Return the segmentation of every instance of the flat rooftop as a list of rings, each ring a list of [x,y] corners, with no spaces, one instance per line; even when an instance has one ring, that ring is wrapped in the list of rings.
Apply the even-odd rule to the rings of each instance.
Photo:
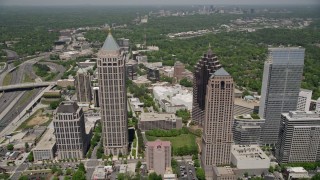
[[[47,130],[37,145],[34,149],[35,150],[45,150],[49,149],[51,150],[56,143],[56,141],[54,133],[54,129],[47,129]]]
[[[58,107],[57,109],[57,113],[73,113],[77,112],[77,110],[79,107],[76,102],[70,101],[71,102],[67,101],[63,101]]]
[[[140,121],[151,121],[168,120],[175,120],[179,118],[173,113],[142,113],[140,116]]]
[[[234,173],[231,167],[229,166],[226,166],[222,167],[213,167],[213,170],[217,172],[215,173],[218,175],[234,175]]]
[[[232,145],[231,152],[233,156],[235,156],[236,159],[241,160],[258,160],[256,161],[263,160],[268,160],[269,158],[260,148],[258,145]]]
[[[234,105],[236,105],[252,109],[254,109],[254,107],[259,106],[259,102],[256,100],[251,101],[247,101],[241,98],[235,98],[234,101]]]

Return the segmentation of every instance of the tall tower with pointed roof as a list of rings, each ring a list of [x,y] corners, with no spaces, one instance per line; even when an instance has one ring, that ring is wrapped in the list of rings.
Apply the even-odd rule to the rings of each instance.
[[[203,126],[201,161],[202,165],[209,174],[212,170],[212,166],[218,166],[230,164],[231,160],[231,146],[233,141],[232,136],[233,116],[234,94],[234,84],[233,79],[228,72],[225,71],[224,68],[220,68],[220,69],[213,73],[209,78],[206,90],[207,91],[205,101],[205,112]]]
[[[126,96],[125,73],[125,54],[121,52],[120,48],[114,39],[110,32],[106,39],[102,47],[98,53],[97,67],[98,71],[99,95],[99,100],[101,107],[102,134],[104,151],[106,155],[111,155],[127,154],[128,148],[128,140],[127,113]]]
[[[193,98],[192,117],[193,121],[202,126],[203,126],[203,123],[205,111],[205,104],[206,90],[209,78],[213,73],[221,67],[220,63],[216,55],[212,52],[210,44],[208,50],[201,58],[195,66],[194,69],[193,90]]]

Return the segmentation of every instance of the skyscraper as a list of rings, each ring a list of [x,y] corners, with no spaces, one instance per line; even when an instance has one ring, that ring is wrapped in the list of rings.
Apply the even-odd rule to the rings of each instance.
[[[81,108],[77,104],[76,102],[69,102],[65,101],[67,102],[62,102],[54,112],[53,115],[53,122],[55,135],[56,139],[57,153],[59,159],[81,159],[85,157],[86,149],[87,151],[88,144],[86,140],[86,135],[84,118],[84,114]]]
[[[209,45],[209,49],[207,53],[205,53],[195,66],[194,70],[193,89],[193,98],[192,117],[193,121],[202,126],[203,126],[204,121],[205,107],[205,99],[207,90],[206,90],[209,78],[215,71],[221,67],[216,55],[213,53]]]
[[[120,49],[118,45],[111,34],[110,32],[105,41],[103,46],[98,53],[97,67],[98,71],[99,95],[99,101],[101,109],[102,132],[104,151],[107,155],[111,154],[116,155],[123,154],[127,154],[128,148],[128,139],[127,116],[126,94],[125,75],[125,55]]]
[[[80,68],[77,72],[75,79],[75,85],[77,93],[77,101],[80,102],[90,103],[92,98],[90,77],[90,74],[86,69]]]
[[[223,165],[230,164],[231,158],[231,145],[233,141],[232,138],[233,114],[234,96],[234,87],[233,78],[223,69],[225,68],[220,68],[211,76],[208,82],[206,90],[207,90],[205,101],[205,113],[204,126],[202,138],[202,146],[201,161],[206,171],[212,171],[212,166],[218,166]]]
[[[185,65],[179,61],[177,61],[176,63],[175,61],[174,68],[174,72],[173,77],[177,79],[177,81],[180,81],[183,77],[184,79]]]
[[[311,102],[312,94],[312,90],[302,89],[300,89],[298,100],[297,107],[297,111],[309,111]]]
[[[266,120],[264,126],[262,130],[262,134],[261,139],[263,144],[276,144],[278,139],[281,116],[281,113],[285,113],[296,110],[300,88],[303,70],[304,62],[304,55],[305,49],[298,47],[292,47],[288,48],[269,48],[269,52],[268,57],[264,65],[263,79],[261,93],[261,98],[259,110],[259,115]]]

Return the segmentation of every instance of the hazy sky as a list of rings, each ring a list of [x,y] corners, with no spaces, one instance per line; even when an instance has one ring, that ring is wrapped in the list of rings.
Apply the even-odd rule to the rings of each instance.
[[[290,4],[292,5],[297,4],[301,5],[302,4],[320,4],[320,0],[0,0],[0,5],[32,5],[30,6],[37,5],[174,5],[178,4],[182,5],[186,4],[190,5],[191,4],[232,4],[237,5],[246,4],[251,5],[266,4],[270,5],[271,4]]]

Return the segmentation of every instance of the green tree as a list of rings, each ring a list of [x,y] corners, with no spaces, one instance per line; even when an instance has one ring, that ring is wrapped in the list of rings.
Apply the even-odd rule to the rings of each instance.
[[[34,162],[34,156],[33,151],[31,151],[28,156],[27,158],[29,162]]]
[[[196,171],[196,177],[200,180],[205,180],[205,173],[203,169],[204,168],[197,168]]]
[[[136,165],[136,171],[140,171],[139,170],[142,164],[141,161],[138,161]]]
[[[74,172],[69,168],[67,168],[66,171],[65,175],[66,173],[66,175],[70,175]]]
[[[272,173],[274,172],[274,167],[272,166],[269,167],[269,172]]]
[[[193,85],[193,83],[186,78],[184,78],[180,80],[179,84],[186,87],[192,87]]]
[[[188,123],[187,122],[190,118],[190,112],[186,109],[181,109],[177,111],[176,114],[178,117],[181,117],[184,123]]]
[[[30,151],[29,150],[29,145],[26,141],[25,146],[26,152]]]
[[[84,164],[81,162],[78,167],[78,171],[83,171],[81,172],[86,173],[86,170]]]
[[[29,180],[28,176],[24,175],[22,176],[21,177],[20,175],[19,180]]]
[[[14,149],[14,145],[12,144],[8,144],[7,146],[7,150],[12,151]]]
[[[80,169],[80,168],[73,174],[72,179],[73,180],[86,180],[86,178],[85,173],[81,170]]]
[[[311,179],[312,180],[320,180],[320,173],[316,173]]]
[[[148,180],[162,180],[162,179],[161,175],[157,175],[154,171],[153,173],[150,173],[148,177]]]

